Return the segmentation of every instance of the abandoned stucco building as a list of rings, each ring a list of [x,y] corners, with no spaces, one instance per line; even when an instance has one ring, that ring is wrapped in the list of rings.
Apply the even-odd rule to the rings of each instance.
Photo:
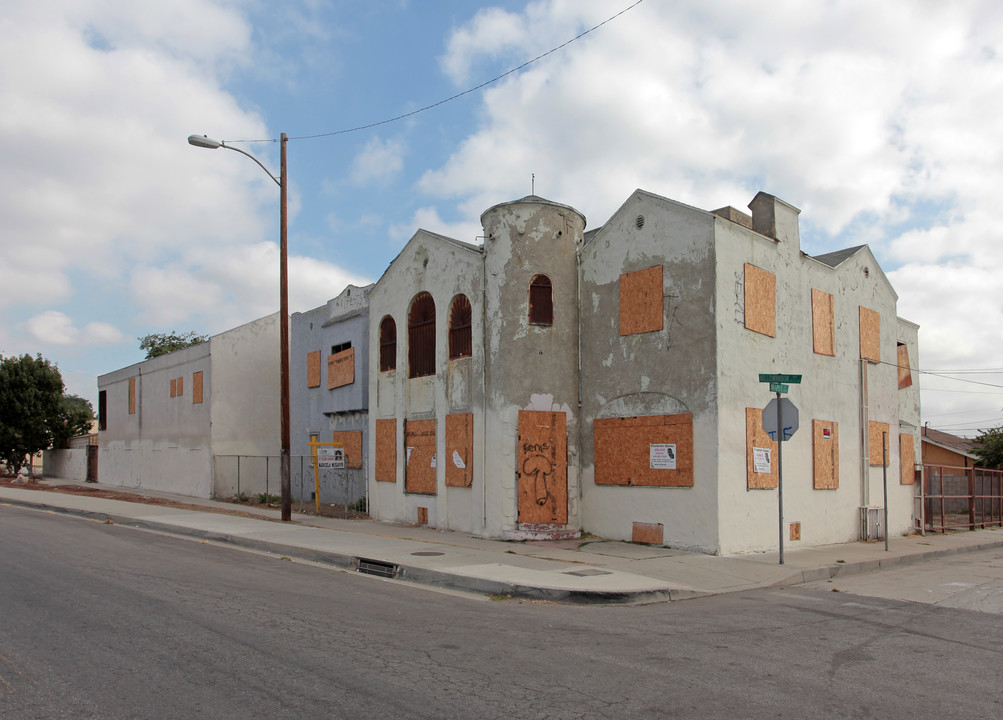
[[[800,429],[783,447],[785,533],[792,547],[851,541],[866,534],[867,507],[882,505],[882,441],[887,438],[890,532],[911,529],[913,504],[912,480],[918,455],[919,393],[908,368],[918,360],[917,326],[896,316],[896,294],[866,245],[812,258],[801,251],[797,208],[762,192],[750,203],[751,217],[729,207],[710,213],[638,189],[602,227],[587,233],[585,216],[571,207],[533,196],[492,207],[482,215],[482,247],[419,230],[369,293],[369,393],[368,478],[371,515],[380,519],[416,523],[494,537],[518,538],[574,536],[583,530],[608,538],[651,542],[721,553],[774,549],[777,542],[777,445],[761,429],[761,408],[774,396],[757,380],[760,373],[801,374],[788,396],[800,410]]]

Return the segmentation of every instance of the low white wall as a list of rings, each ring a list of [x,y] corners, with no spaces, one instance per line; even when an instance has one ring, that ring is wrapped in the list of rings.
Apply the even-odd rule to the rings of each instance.
[[[100,449],[98,465],[98,481],[105,484],[167,492],[201,498],[210,498],[212,490],[211,458],[206,447],[190,448],[178,445],[173,446],[149,441],[129,442],[116,441]]]
[[[87,480],[87,459],[88,449],[84,448],[49,450],[44,451],[43,456],[44,473],[46,477],[71,480],[83,482]]]

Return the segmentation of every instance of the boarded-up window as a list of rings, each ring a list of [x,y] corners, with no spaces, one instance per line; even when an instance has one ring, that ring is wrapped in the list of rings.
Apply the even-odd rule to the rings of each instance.
[[[347,385],[354,383],[354,356],[355,352],[354,348],[350,348],[328,356],[327,363],[328,380],[326,388],[331,389]]]
[[[449,359],[471,356],[472,352],[472,309],[468,298],[464,295],[459,295],[454,298],[451,307],[449,325]]]
[[[834,314],[833,295],[816,289],[811,289],[811,296],[813,333],[813,349],[816,354],[835,356],[834,326]]]
[[[530,284],[529,293],[529,322],[533,324],[553,325],[553,290],[550,278],[541,274],[533,277]]]
[[[620,275],[620,299],[619,332],[621,336],[663,330],[663,266],[657,265],[646,269]]]
[[[307,353],[307,387],[312,388],[321,386],[321,350]]]
[[[915,483],[915,448],[914,435],[907,433],[901,433],[899,443],[900,471],[900,484],[911,485]]]
[[[170,384],[170,397],[173,398],[177,397],[177,379],[172,378],[169,382]]]
[[[903,343],[898,343],[897,348],[898,380],[898,385],[899,389],[903,389],[912,385],[912,378],[907,345]]]
[[[392,317],[387,316],[382,319],[380,326],[379,341],[380,339],[379,364],[380,371],[396,370],[396,324]]]
[[[408,342],[409,374],[410,378],[427,376],[435,374],[435,304],[431,294],[424,292],[417,295],[413,301],[408,320]]]
[[[756,332],[772,337],[776,337],[775,299],[776,293],[776,279],[774,274],[747,263],[744,266],[744,293],[745,327]]]
[[[567,415],[562,412],[520,410],[518,414],[518,433],[519,451],[517,477],[518,491],[518,522],[524,524],[567,524]]]
[[[176,389],[177,393],[177,397],[182,397],[184,393],[183,388],[184,387],[183,382],[183,377],[179,377],[177,380],[177,384]]]
[[[405,447],[406,451],[405,470],[405,491],[410,493],[437,494],[436,421],[432,420],[405,420]]]
[[[859,306],[859,334],[860,358],[880,363],[880,317],[879,313],[863,306]]]
[[[128,379],[128,414],[136,414],[136,378],[134,377]]]
[[[617,418],[601,418],[594,420],[595,484],[602,485],[680,487],[694,487],[693,456],[693,437],[692,414],[683,414]]]
[[[397,461],[396,419],[376,419],[375,479],[379,482],[396,483]]]
[[[778,467],[776,455],[777,444],[764,430],[762,426],[762,408],[746,408],[747,471],[747,489],[772,489],[778,487]]]
[[[203,401],[203,371],[193,372],[193,404],[201,404]]]
[[[872,466],[882,466],[883,460],[890,457],[891,448],[890,446],[891,440],[887,439],[890,429],[889,423],[869,421],[869,464]],[[887,456],[883,456],[884,441],[888,443]]]
[[[343,446],[345,457],[345,466],[353,468],[361,468],[363,464],[362,461],[362,431],[334,431],[332,441]]]
[[[834,421],[813,420],[812,425],[814,489],[822,490],[839,489],[839,458],[838,435],[838,423]]]
[[[464,413],[462,414],[447,414],[445,420],[446,442],[445,450],[446,456],[445,482],[447,486],[456,487],[471,487],[473,478],[473,413]]]

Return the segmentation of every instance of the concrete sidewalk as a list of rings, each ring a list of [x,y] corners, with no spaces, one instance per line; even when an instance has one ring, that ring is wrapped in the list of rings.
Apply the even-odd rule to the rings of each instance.
[[[386,524],[370,520],[344,520],[294,514],[292,522],[279,523],[280,511],[145,491],[134,493],[194,505],[200,509],[184,509],[41,490],[0,487],[0,503],[53,511],[157,531],[214,541],[289,557],[330,564],[345,569],[463,591],[550,601],[616,603],[683,599],[779,585],[789,585],[871,571],[958,553],[1003,546],[1003,529],[891,538],[887,553],[883,543],[853,543],[800,550],[785,549],[785,565],[779,565],[777,552],[727,556],[715,556],[594,538],[545,542],[504,542],[419,527]],[[88,484],[88,487],[130,493],[126,488]],[[241,511],[245,516],[224,514],[213,510]],[[74,484],[64,481],[46,481],[51,485]]]

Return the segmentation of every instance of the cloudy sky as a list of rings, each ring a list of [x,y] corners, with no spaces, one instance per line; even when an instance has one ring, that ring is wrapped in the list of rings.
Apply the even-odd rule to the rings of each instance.
[[[767,6],[753,0],[628,0],[367,0],[3,0],[0,11],[0,354],[38,353],[58,363],[70,391],[96,401],[95,376],[142,360],[137,336],[173,330],[214,334],[276,310],[278,191],[256,165],[230,151],[193,149],[185,140],[193,132],[228,141],[272,140],[239,145],[278,173],[278,134],[289,134],[291,306],[294,311],[317,307],[350,283],[374,282],[419,226],[474,243],[483,209],[530,193],[533,173],[538,194],[579,208],[596,228],[638,187],[705,209],[746,205],[760,188],[801,208],[803,250],[813,255],[867,242],[899,294],[899,315],[921,324],[921,370],[969,372],[922,375],[924,422],[962,435],[1003,422],[1003,104],[1003,3],[971,0],[775,0]],[[351,131],[412,112],[480,84],[554,48],[623,10],[627,11],[584,37],[487,87],[403,120]]]

